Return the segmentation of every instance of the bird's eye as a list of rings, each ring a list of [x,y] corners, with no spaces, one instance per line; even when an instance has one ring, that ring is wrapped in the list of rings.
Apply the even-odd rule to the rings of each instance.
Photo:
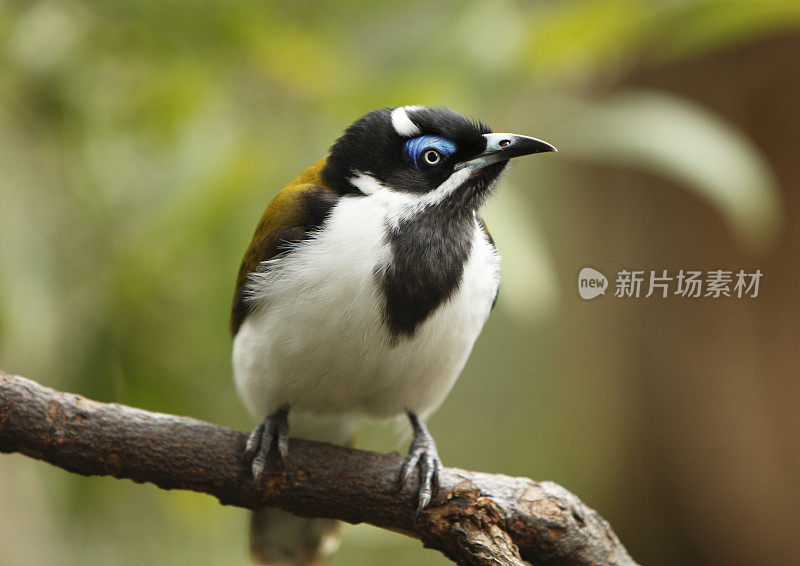
[[[424,135],[411,139],[405,142],[403,149],[403,157],[405,161],[417,169],[422,171],[438,169],[455,153],[457,148],[455,143],[450,140],[439,136],[427,135]]]
[[[429,165],[436,165],[440,162],[442,158],[441,154],[437,150],[429,149],[424,152],[423,157],[424,162]]]

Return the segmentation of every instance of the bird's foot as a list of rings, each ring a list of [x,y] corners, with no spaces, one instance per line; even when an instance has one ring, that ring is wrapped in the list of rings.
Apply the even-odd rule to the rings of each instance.
[[[428,506],[432,497],[434,484],[438,485],[438,474],[443,468],[434,440],[423,423],[421,423],[413,413],[409,412],[408,415],[414,431],[414,438],[402,469],[400,480],[400,488],[404,488],[414,472],[419,467],[420,481],[418,495],[418,514]]]
[[[258,484],[268,460],[274,449],[279,467],[283,467],[288,453],[288,405],[284,405],[270,415],[258,426],[251,432],[246,443],[245,453],[246,461],[250,462],[253,477]]]

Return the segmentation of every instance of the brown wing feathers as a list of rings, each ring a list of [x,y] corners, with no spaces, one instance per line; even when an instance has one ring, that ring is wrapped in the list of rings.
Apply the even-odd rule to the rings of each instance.
[[[234,336],[249,312],[248,307],[244,299],[244,290],[249,273],[257,270],[261,263],[288,249],[288,244],[304,240],[310,235],[310,231],[321,225],[331,208],[341,196],[324,181],[322,173],[327,158],[323,158],[307,169],[282,190],[269,204],[258,223],[253,239],[244,256],[238,273],[231,317],[231,331]]]

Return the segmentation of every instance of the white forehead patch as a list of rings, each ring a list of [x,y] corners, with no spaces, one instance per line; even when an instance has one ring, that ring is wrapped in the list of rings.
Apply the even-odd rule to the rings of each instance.
[[[377,179],[368,173],[357,171],[353,171],[354,175],[348,179],[351,185],[352,185],[365,195],[371,195],[382,189],[388,188]]]
[[[409,110],[415,110],[421,108],[418,106],[407,106],[395,108],[392,112],[391,117],[392,125],[398,134],[402,136],[415,136],[421,133],[421,131],[417,125],[412,122],[407,112]]]

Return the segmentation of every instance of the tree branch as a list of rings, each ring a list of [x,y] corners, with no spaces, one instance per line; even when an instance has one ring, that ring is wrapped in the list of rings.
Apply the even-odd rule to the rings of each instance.
[[[416,517],[414,485],[399,493],[397,485],[402,459],[397,453],[383,454],[306,441],[292,440],[285,469],[267,471],[260,487],[255,485],[244,462],[245,433],[184,417],[153,413],[121,405],[99,403],[74,394],[55,391],[27,379],[0,372],[0,452],[18,452],[82,475],[106,475],[154,484],[164,489],[184,489],[214,495],[224,504],[254,509],[268,504],[302,516],[335,518],[352,523],[364,522],[413,536],[459,563],[484,566],[519,566],[523,559],[538,565],[635,565],[607,522],[570,492],[554,483],[446,468],[441,474],[439,492],[429,508]]]

